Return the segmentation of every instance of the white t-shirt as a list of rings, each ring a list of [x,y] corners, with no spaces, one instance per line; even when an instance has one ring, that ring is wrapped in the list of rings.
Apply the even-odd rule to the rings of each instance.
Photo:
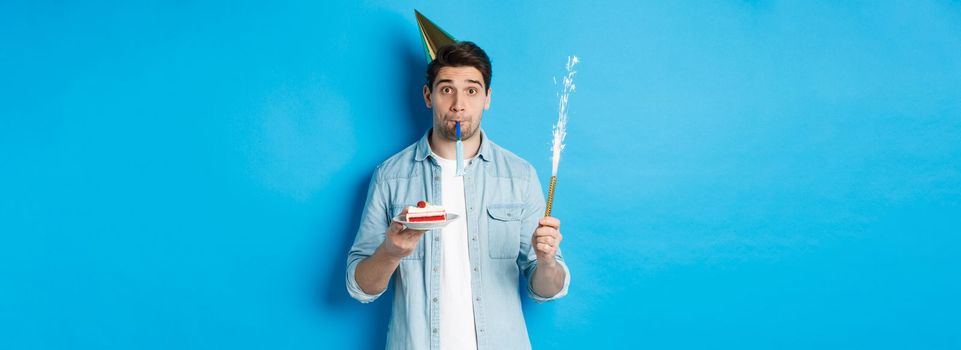
[[[475,329],[471,285],[471,277],[466,216],[466,204],[463,177],[456,176],[456,161],[444,159],[434,154],[441,167],[442,204],[448,213],[458,214],[459,218],[441,230],[442,256],[440,275],[440,296],[439,301],[440,323],[440,349],[476,349],[477,343]]]

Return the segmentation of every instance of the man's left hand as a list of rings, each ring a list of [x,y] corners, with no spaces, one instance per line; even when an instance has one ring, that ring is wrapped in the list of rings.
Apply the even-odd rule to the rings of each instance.
[[[534,247],[539,264],[549,266],[556,264],[555,255],[562,240],[562,236],[559,230],[560,221],[553,217],[544,217],[539,220],[539,227],[534,231],[531,244]]]

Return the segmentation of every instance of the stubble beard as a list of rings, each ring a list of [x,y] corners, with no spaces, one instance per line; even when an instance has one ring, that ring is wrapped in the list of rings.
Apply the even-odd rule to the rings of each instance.
[[[447,122],[442,120],[440,123],[435,123],[434,128],[444,139],[451,141],[456,141],[456,126],[449,128],[446,126]],[[461,128],[462,140],[466,140],[470,139],[475,136],[479,128],[475,126],[470,127],[466,127],[462,123]]]

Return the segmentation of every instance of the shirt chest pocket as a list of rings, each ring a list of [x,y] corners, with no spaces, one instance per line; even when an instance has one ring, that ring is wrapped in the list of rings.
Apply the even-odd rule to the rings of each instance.
[[[490,259],[516,259],[519,253],[522,222],[523,204],[492,204],[487,207],[488,217],[487,241]]]
[[[425,234],[421,238],[417,246],[413,252],[409,255],[401,259],[404,260],[424,260],[425,249],[424,247],[425,243],[425,238],[429,235]],[[413,206],[415,204],[392,204],[391,207],[391,218],[397,217],[403,210],[405,208],[409,206]]]

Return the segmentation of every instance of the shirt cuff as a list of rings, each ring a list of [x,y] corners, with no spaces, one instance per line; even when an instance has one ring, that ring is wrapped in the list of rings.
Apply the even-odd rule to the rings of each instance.
[[[381,296],[386,290],[386,288],[378,294],[366,294],[360,287],[356,281],[356,269],[362,259],[358,259],[348,265],[347,271],[346,282],[347,289],[351,297],[362,303],[368,303],[372,302]]]
[[[543,297],[534,292],[532,286],[533,282],[533,278],[530,278],[528,282],[528,293],[530,297],[538,303],[543,303],[549,301],[555,300],[563,297],[567,295],[569,287],[571,275],[566,263],[559,259],[556,260],[565,272],[565,276],[564,283],[562,289],[558,293],[551,297]],[[534,271],[536,271],[537,265],[536,267],[537,262],[535,260],[535,266]],[[533,274],[530,275],[533,277]]]

